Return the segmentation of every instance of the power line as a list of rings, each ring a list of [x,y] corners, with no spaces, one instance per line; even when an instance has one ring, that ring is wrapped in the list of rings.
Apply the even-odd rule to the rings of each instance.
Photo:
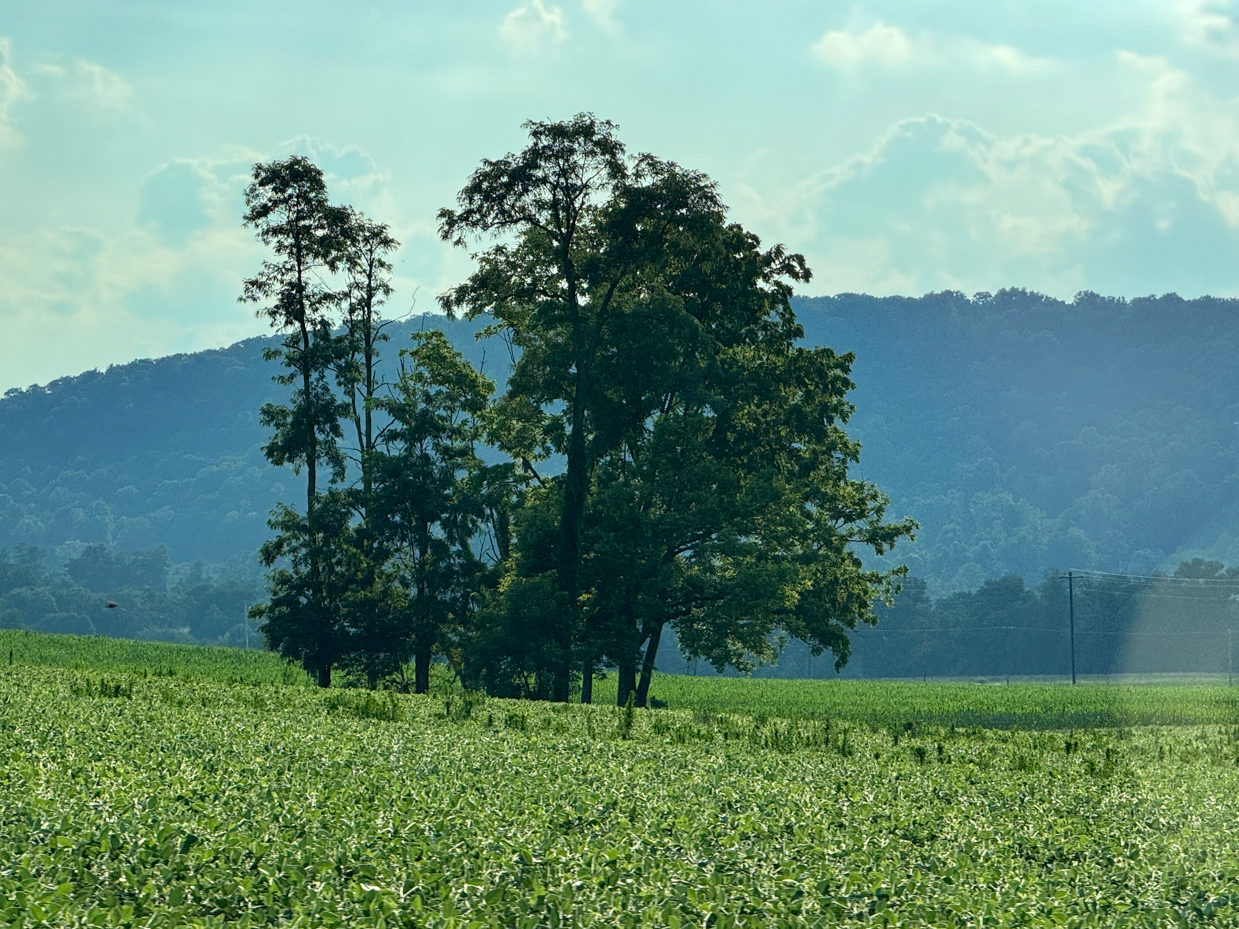
[[[1141,575],[1099,571],[1088,569],[1072,569],[1076,575],[1087,575],[1091,579],[1144,580],[1163,582],[1169,582],[1182,585],[1193,585],[1200,584],[1205,585],[1216,584],[1239,588],[1239,578],[1193,578],[1164,575]]]
[[[884,628],[857,630],[858,636],[891,635],[943,636],[958,633],[1005,631],[1062,634],[1063,628],[1020,626],[981,626],[977,627],[947,627],[927,629],[898,629]],[[1227,633],[1227,627],[1218,627],[1210,630],[1157,632],[1133,630],[1077,630],[1077,635],[1136,637],[1141,636],[1172,637],[1176,638],[1188,636],[1220,636]]]

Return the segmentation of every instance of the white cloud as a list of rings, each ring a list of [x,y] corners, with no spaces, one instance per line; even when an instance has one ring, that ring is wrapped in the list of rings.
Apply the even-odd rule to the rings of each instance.
[[[1143,99],[1133,111],[1081,132],[1060,134],[995,134],[968,120],[933,115],[897,121],[868,150],[841,161],[789,188],[763,190],[763,164],[752,165],[750,185],[741,187],[737,208],[810,257],[817,292],[917,293],[948,288],[974,291],[1021,284],[1067,298],[1080,288],[1131,295],[1172,290],[1184,293],[1239,293],[1239,274],[1232,257],[1239,248],[1239,100],[1211,94],[1199,81],[1161,59],[1122,53],[1114,59]]]
[[[132,221],[98,226],[53,225],[19,232],[0,229],[0,315],[11,338],[0,341],[0,368],[9,387],[117,361],[222,345],[264,330],[251,305],[236,304],[242,280],[254,272],[268,253],[241,224],[242,197],[253,163],[293,152],[308,154],[324,171],[333,201],[360,207],[377,220],[392,221],[390,179],[369,154],[356,146],[336,146],[310,136],[285,142],[274,155],[237,147],[214,157],[175,159],[161,165],[144,177]],[[416,284],[402,276],[397,282],[401,291],[392,306],[404,310]],[[436,224],[428,220],[423,238],[440,252]],[[429,284],[447,286],[436,278]]]
[[[1177,0],[1172,9],[1181,41],[1190,46],[1201,48],[1233,58],[1239,58],[1239,30],[1227,11],[1231,6],[1230,0]]]
[[[37,73],[52,85],[54,95],[60,99],[85,105],[97,112],[119,113],[128,109],[134,96],[133,88],[116,72],[100,64],[79,58],[70,69],[53,63],[39,66]]]
[[[133,89],[119,74],[99,64],[84,60],[78,60],[75,65],[75,80],[72,92],[81,100],[105,110],[121,111],[127,109],[133,97]]]
[[[12,338],[0,343],[0,366],[11,385],[44,380],[66,373],[124,360],[221,345],[254,333],[253,308],[235,304],[242,278],[259,266],[263,250],[240,225],[219,223],[179,242],[141,227],[104,230],[80,227],[58,227],[0,239],[0,316]]]
[[[356,144],[339,146],[311,136],[301,136],[280,145],[285,154],[298,153],[310,158],[323,172],[332,201],[346,203],[374,218],[393,223],[399,210],[391,186],[391,172],[381,168],[369,153]]]
[[[927,34],[912,36],[899,27],[876,22],[863,32],[836,30],[826,32],[811,48],[812,54],[822,63],[837,70],[848,72],[868,68],[892,70],[914,67],[932,67],[961,64],[982,70],[998,70],[1019,73],[1042,70],[1050,64],[1047,60],[1030,56],[1009,45],[985,43],[972,38],[955,36],[943,37]]]
[[[20,141],[20,136],[12,124],[11,112],[16,103],[29,95],[26,84],[11,66],[10,61],[11,55],[9,38],[0,37],[0,150],[11,147]]]
[[[619,4],[619,0],[582,0],[582,7],[599,28],[611,35],[617,35],[622,32],[622,26],[616,18],[615,14]]]
[[[919,50],[906,33],[898,27],[876,23],[863,33],[855,33],[844,30],[828,31],[811,48],[816,58],[827,65],[843,70],[849,70],[868,65],[891,68],[907,65],[917,56]]]
[[[555,6],[546,6],[543,0],[528,0],[506,16],[500,27],[500,35],[510,45],[520,50],[530,50],[548,43],[561,43],[567,38],[566,21],[562,8]]]

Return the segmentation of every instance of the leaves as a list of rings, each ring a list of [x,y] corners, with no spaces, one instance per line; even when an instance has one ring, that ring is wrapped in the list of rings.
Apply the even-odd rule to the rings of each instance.
[[[174,676],[127,676],[133,699],[118,702],[70,685],[77,671],[20,664],[0,669],[0,913],[13,925],[462,926],[628,926],[977,925],[1234,925],[1239,861],[1230,839],[1239,809],[1238,717],[1223,688],[1005,688],[670,679],[655,682],[675,708],[654,712],[489,700],[460,710],[442,700],[264,684],[226,684],[232,656],[279,666],[274,656],[116,642],[113,661],[176,661]],[[952,727],[910,720],[987,705],[1060,714],[1105,696],[1137,706],[1160,703],[1216,712],[1211,725],[1056,732]],[[29,649],[55,638],[3,633]],[[101,660],[84,645],[57,660]],[[731,700],[726,713],[692,708],[710,700]],[[798,719],[779,715],[784,704],[804,711]]]

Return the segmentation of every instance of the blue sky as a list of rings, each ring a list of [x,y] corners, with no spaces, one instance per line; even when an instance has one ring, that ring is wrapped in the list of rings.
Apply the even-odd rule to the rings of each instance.
[[[919,294],[949,288],[971,292],[1019,285],[1067,298],[1082,288],[1126,296],[1175,291],[1184,296],[1239,293],[1239,7],[1220,0],[984,2],[756,3],[634,0],[520,0],[358,4],[9,0],[0,17],[0,390],[147,356],[221,345],[264,331],[262,324],[235,296],[264,253],[240,225],[241,195],[251,163],[296,151],[312,155],[327,173],[333,196],[391,224],[401,241],[394,309],[434,309],[434,296],[469,272],[468,256],[438,242],[434,220],[480,160],[520,147],[522,120],[566,118],[583,109],[616,121],[631,151],[650,151],[713,175],[735,218],[763,237],[807,254],[816,276],[805,293]]]

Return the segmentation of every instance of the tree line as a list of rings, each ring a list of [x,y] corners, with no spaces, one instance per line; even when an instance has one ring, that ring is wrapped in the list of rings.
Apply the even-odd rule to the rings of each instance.
[[[48,565],[48,552],[35,546],[23,545],[0,551],[0,628],[260,648],[261,639],[245,620],[245,609],[263,598],[265,585],[245,559],[212,568],[201,562],[173,564],[165,548],[119,552],[102,545],[80,545],[60,564]],[[1065,572],[1054,570],[1032,586],[1016,575],[990,580],[975,590],[958,592],[931,600],[924,580],[909,575],[892,603],[876,602],[877,625],[850,632],[850,659],[842,674],[854,678],[939,678],[1066,677],[1070,668],[1069,607]],[[1074,589],[1078,671],[1085,676],[1120,673],[1225,673],[1233,668],[1233,635],[1239,620],[1234,594],[1239,591],[1239,568],[1197,558],[1181,563],[1172,574],[1143,577],[1076,574]],[[771,640],[778,659],[751,670],[756,677],[834,678],[833,654],[814,658],[804,641],[787,641],[777,631]],[[713,674],[710,664],[681,656],[674,626],[662,638],[658,669],[672,673]]]
[[[211,570],[202,562],[172,565],[167,550],[161,547],[142,551],[119,552],[101,544],[79,546],[60,566],[49,566],[46,550],[27,544],[0,551],[0,628],[24,628],[51,633],[104,636],[259,647],[261,639],[255,634],[250,642],[245,610],[264,596],[264,586],[250,565],[237,562]]]
[[[893,605],[878,604],[878,627],[861,631],[855,648],[861,657],[855,672],[866,677],[938,677],[1067,676],[1071,668],[1071,615],[1074,610],[1076,664],[1079,674],[1152,673],[1227,673],[1234,656],[1228,652],[1239,615],[1234,596],[1239,590],[1239,567],[1228,567],[1218,561],[1196,558],[1180,563],[1172,574],[1135,575],[1076,573],[1070,592],[1065,571],[1053,570],[1032,587],[1017,575],[989,580],[973,591],[962,591],[931,601],[923,581],[912,576]]]
[[[446,315],[485,320],[483,334],[502,347],[511,369],[502,393],[435,329],[415,334],[394,380],[378,377],[396,242],[386,226],[330,201],[321,170],[301,156],[255,165],[244,220],[272,254],[242,290],[283,338],[269,354],[291,399],[262,407],[268,460],[301,476],[305,502],[277,505],[260,558],[269,571],[270,599],[252,609],[268,644],[330,686],[334,669],[347,668],[376,685],[394,679],[424,693],[433,659],[446,660],[465,683],[497,694],[566,701],[574,690],[588,703],[597,671],[614,667],[620,701],[644,705],[664,629],[673,628],[683,653],[721,667],[746,668],[773,657],[775,630],[845,663],[851,629],[874,618],[873,603],[895,594],[903,568],[867,569],[860,553],[884,554],[916,525],[885,520],[886,498],[875,485],[849,476],[860,449],[846,434],[852,355],[797,344],[804,334],[789,303],[793,285],[811,277],[802,256],[772,247],[731,221],[710,178],[648,154],[629,156],[610,123],[584,113],[566,122],[530,122],[524,150],[482,163],[439,219],[440,236],[461,248],[476,245],[474,273],[439,298]]]

